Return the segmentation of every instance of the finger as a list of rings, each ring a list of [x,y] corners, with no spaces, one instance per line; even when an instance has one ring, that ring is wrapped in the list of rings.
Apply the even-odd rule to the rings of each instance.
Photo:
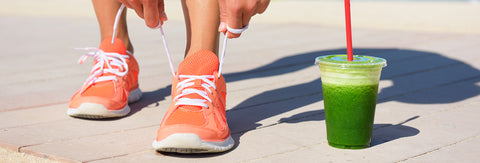
[[[158,5],[158,1],[150,0],[152,1],[147,1],[143,6],[144,17],[145,23],[148,27],[153,28],[157,27],[159,25],[160,17]]]
[[[227,7],[226,0],[218,0],[218,2],[220,13],[220,20],[221,22],[225,22],[228,15],[227,11]]]
[[[168,20],[168,18],[165,12],[164,5],[164,1],[162,0],[160,0],[159,4],[158,2],[158,6],[160,17],[161,23],[164,24],[162,23]]]
[[[227,31],[226,24],[227,22],[226,21],[228,16],[226,6],[226,4],[225,0],[218,0],[220,12],[220,22],[218,31],[222,33],[226,34],[225,32]]]
[[[125,6],[132,9],[136,12],[139,17],[144,18],[144,15],[143,8],[140,2],[132,0],[122,0],[122,3],[126,5]]]
[[[270,0],[262,0],[264,1],[260,2],[258,9],[259,10],[255,13],[261,14],[265,12],[270,2]]]
[[[242,15],[242,19],[238,18],[237,21],[242,22],[242,27],[239,28],[235,27],[231,27],[228,23],[227,27],[228,33],[228,38],[236,38],[240,37],[242,32],[248,28],[249,21],[251,20],[252,15],[256,15],[250,13],[244,12]],[[231,29],[228,29],[229,28]]]
[[[239,36],[243,34],[238,34],[228,32],[228,38],[238,38],[241,37]]]
[[[231,9],[227,11],[227,16],[225,21],[230,28],[237,29],[241,29],[244,27],[243,20],[243,13],[242,9],[236,8],[238,9]],[[240,37],[241,34],[231,33],[233,32],[228,32],[228,38],[236,38]],[[226,4],[228,5],[230,4]],[[228,7],[230,6],[226,6]]]
[[[241,36],[241,33],[234,33],[230,31],[226,30],[228,34],[228,38],[232,39],[233,38],[237,38]]]
[[[118,0],[119,2],[123,4],[128,8],[132,8],[132,6],[125,0]]]
[[[228,32],[228,38],[232,39],[233,38],[239,38],[241,35],[241,33],[238,34],[234,33]]]
[[[243,12],[242,18],[241,21],[242,19],[242,24],[243,24],[242,28],[249,24],[249,23],[251,19],[256,13],[256,8],[255,8],[249,12]],[[240,27],[239,29],[241,29]]]
[[[219,26],[219,27],[218,31],[224,34],[226,34],[227,28],[227,26],[225,22],[221,22]]]

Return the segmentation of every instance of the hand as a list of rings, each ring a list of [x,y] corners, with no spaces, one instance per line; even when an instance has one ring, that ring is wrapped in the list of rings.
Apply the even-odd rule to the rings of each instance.
[[[122,3],[127,7],[132,9],[136,11],[137,15],[145,20],[145,24],[149,27],[152,28],[156,28],[160,26],[163,22],[168,20],[168,19],[164,11],[164,1],[162,0],[117,0]]]
[[[241,29],[246,26],[249,22],[252,16],[263,13],[266,9],[270,1],[271,0],[219,0],[220,16],[220,21],[221,21],[218,31],[224,33],[228,32],[228,38],[236,38],[240,37],[240,34],[231,33],[227,31],[227,23],[230,28]]]

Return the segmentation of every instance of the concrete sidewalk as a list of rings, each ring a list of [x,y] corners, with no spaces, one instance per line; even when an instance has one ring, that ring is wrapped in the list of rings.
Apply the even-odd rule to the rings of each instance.
[[[383,70],[372,141],[372,147],[360,150],[343,150],[329,147],[326,140],[321,84],[318,68],[313,64],[314,58],[318,56],[345,52],[344,28],[335,22],[342,18],[331,18],[332,22],[324,24],[305,20],[299,16],[282,16],[288,7],[300,13],[314,12],[312,5],[325,6],[340,6],[333,2],[273,1],[267,13],[254,18],[251,28],[239,39],[230,40],[224,67],[224,75],[228,84],[227,117],[236,145],[233,150],[221,154],[191,155],[163,154],[155,152],[151,147],[157,128],[170,102],[170,85],[171,76],[159,33],[144,26],[142,21],[131,16],[129,25],[136,56],[140,64],[140,86],[144,93],[143,100],[130,105],[133,110],[129,116],[119,119],[94,121],[71,118],[66,115],[69,97],[82,85],[90,70],[90,62],[79,66],[75,62],[84,52],[72,48],[99,45],[97,25],[88,1],[48,1],[44,4],[31,0],[18,2],[1,2],[0,41],[3,48],[0,70],[2,91],[0,91],[0,149],[0,162],[38,161],[93,162],[311,162],[479,162],[480,130],[476,125],[480,123],[478,117],[480,105],[480,35],[475,29],[480,29],[471,13],[479,13],[479,6],[470,3],[440,4],[431,8],[450,12],[451,7],[457,9],[454,16],[443,15],[430,23],[424,17],[411,15],[414,11],[403,13],[410,16],[397,24],[381,23],[373,19],[361,21],[360,15],[379,9],[351,10],[358,13],[354,20],[354,43],[355,53],[386,58],[389,65]],[[165,26],[169,45],[176,65],[181,62],[185,42],[184,25],[179,15],[173,14],[181,12],[179,3],[171,2],[167,10],[170,19]],[[456,21],[452,25],[429,29],[439,20]],[[411,6],[414,2],[390,3],[390,5]],[[60,6],[63,14],[50,9]],[[9,9],[5,6],[22,7],[18,10]],[[311,17],[321,23],[322,17]],[[374,4],[365,2],[357,6]],[[385,2],[375,5],[389,5]]]

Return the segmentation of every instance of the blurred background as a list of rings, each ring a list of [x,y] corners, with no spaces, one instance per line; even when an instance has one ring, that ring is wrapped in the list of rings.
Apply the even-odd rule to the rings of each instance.
[[[437,32],[470,33],[480,34],[480,0],[351,0],[352,20],[353,28],[385,29],[414,31]],[[331,26],[344,26],[344,17],[343,0],[272,0],[268,10],[261,16],[254,17],[254,22],[286,24],[292,23],[313,24]],[[86,0],[18,0],[14,1],[8,0],[0,0],[0,16],[16,15],[52,16],[67,17],[94,17],[94,13],[90,1]],[[183,20],[183,17],[179,0],[165,0],[167,13],[169,20]],[[138,19],[136,16],[129,17]],[[135,12],[128,12],[132,15]]]

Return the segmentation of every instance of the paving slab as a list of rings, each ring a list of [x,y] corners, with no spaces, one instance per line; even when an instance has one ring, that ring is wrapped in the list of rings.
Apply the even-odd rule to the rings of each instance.
[[[427,22],[425,16],[408,22],[380,26],[378,22],[372,22],[379,28],[374,28],[361,20],[357,22],[363,28],[354,28],[354,54],[379,56],[388,60],[388,66],[383,70],[379,88],[379,95],[371,147],[363,150],[343,150],[330,147],[326,140],[325,121],[321,83],[318,67],[314,64],[314,58],[323,55],[345,53],[344,29],[334,21],[329,24],[308,22],[302,19],[314,18],[322,15],[310,15],[294,20],[290,17],[278,21],[282,6],[304,5],[305,11],[296,13],[310,13],[318,2],[274,1],[270,9],[276,20],[266,14],[254,18],[254,25],[239,38],[229,41],[224,71],[229,92],[227,96],[227,118],[236,144],[233,150],[224,153],[200,155],[183,155],[155,152],[151,147],[158,126],[170,103],[171,77],[159,32],[146,28],[142,20],[134,17],[128,18],[130,30],[135,47],[135,55],[140,64],[140,88],[145,92],[141,101],[131,104],[132,112],[125,118],[96,121],[71,118],[65,115],[69,98],[81,85],[87,76],[91,65],[91,60],[79,66],[75,62],[85,52],[72,49],[98,45],[98,34],[96,21],[91,13],[90,2],[80,1],[70,4],[65,1],[47,1],[37,15],[28,8],[33,8],[38,1],[29,0],[7,2],[23,10],[4,9],[6,5],[0,5],[0,41],[5,50],[0,61],[1,76],[11,76],[0,81],[0,86],[5,88],[0,94],[0,148],[29,155],[65,162],[275,162],[306,162],[421,162],[440,161],[478,162],[476,155],[478,146],[480,131],[475,125],[479,122],[477,117],[480,100],[480,57],[476,54],[480,49],[480,35],[470,30],[478,24],[464,21],[477,19],[470,15],[454,21],[460,23],[428,30],[432,24],[426,24],[414,28],[408,26],[422,21]],[[183,57],[185,29],[180,15],[172,14],[165,27],[175,66],[179,64]],[[478,6],[452,3],[452,7],[446,11],[464,7],[458,15],[476,13]],[[61,11],[47,10],[62,4],[72,12],[62,16]],[[321,8],[330,11],[341,3],[327,1]],[[358,3],[358,6],[385,6],[387,3]],[[178,2],[171,2],[167,10],[180,10]],[[409,3],[393,3],[406,10]],[[372,12],[356,10],[365,18]],[[441,3],[427,11],[440,8],[447,3]],[[333,13],[329,19],[322,16],[323,20],[337,20]],[[439,18],[435,16],[435,20],[452,20],[453,17]],[[425,2],[414,8],[426,8]],[[79,7],[73,10],[71,4]]]
[[[479,136],[476,137],[464,139],[465,140],[449,145],[451,146],[442,147],[433,151],[424,154],[404,161],[405,162],[469,162],[472,160],[478,160],[478,156],[475,154],[480,152],[479,149],[480,143]]]
[[[151,144],[155,138],[156,134],[157,125],[131,130],[123,130],[116,132],[102,135],[79,138],[74,140],[60,141],[22,148],[21,152],[23,152],[39,156],[47,155],[49,159],[60,160],[76,161],[80,162],[97,160],[115,157],[116,156],[120,156],[138,152],[143,150],[148,149],[148,144]]]

